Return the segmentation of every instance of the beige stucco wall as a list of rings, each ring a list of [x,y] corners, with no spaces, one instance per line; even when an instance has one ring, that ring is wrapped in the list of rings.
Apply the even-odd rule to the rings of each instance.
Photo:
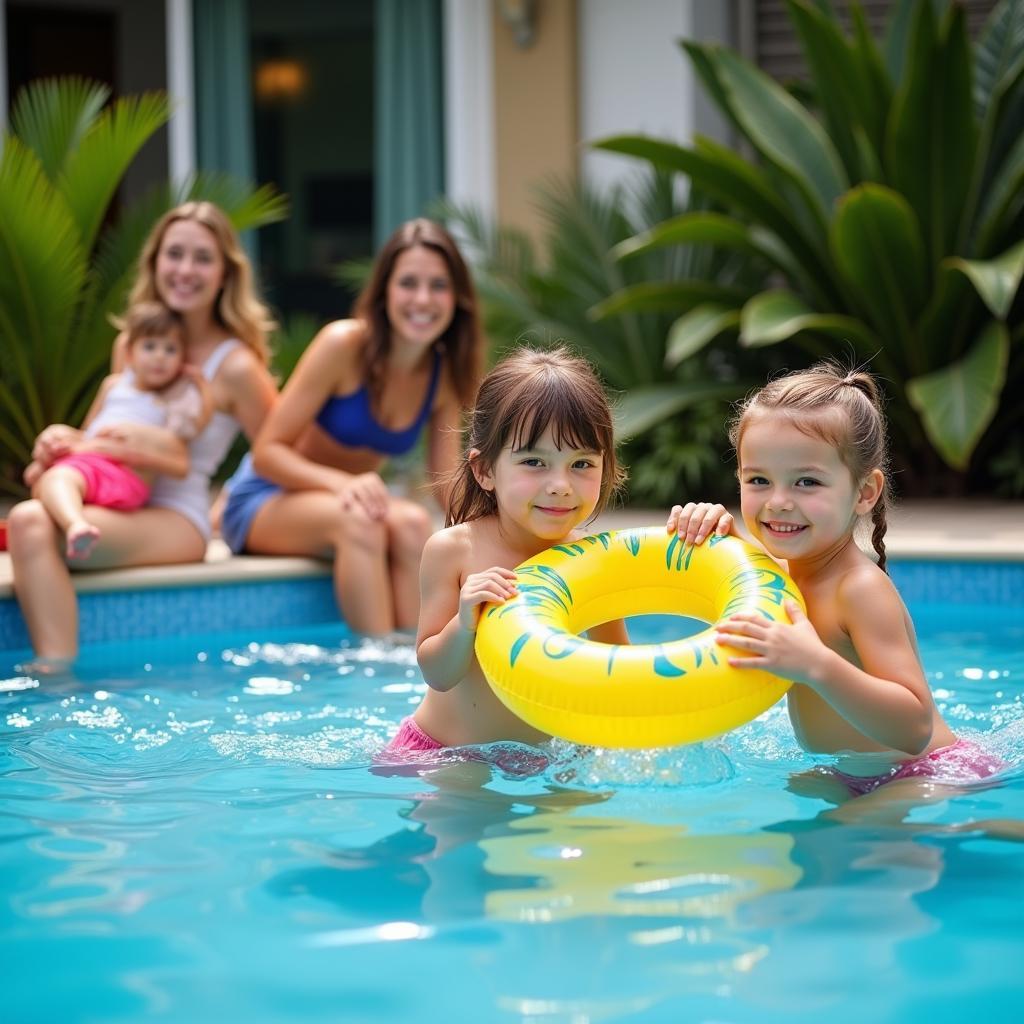
[[[550,175],[567,176],[578,169],[577,42],[576,0],[535,0],[535,31],[533,44],[523,49],[516,43],[514,32],[502,15],[500,0],[492,0],[494,8],[493,35],[497,214],[502,223],[520,228],[535,236],[541,232],[540,219],[530,200],[530,188]]]

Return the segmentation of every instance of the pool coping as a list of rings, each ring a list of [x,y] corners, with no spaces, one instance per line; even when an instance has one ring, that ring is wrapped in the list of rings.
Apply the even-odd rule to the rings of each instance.
[[[887,539],[887,553],[893,560],[916,559],[932,561],[998,562],[1024,562],[1024,502],[979,501],[975,502],[930,501],[909,503],[893,512]],[[215,537],[209,544],[204,562],[79,572],[72,574],[76,592],[81,593],[276,581],[331,576],[331,566],[328,561],[302,557],[232,555],[223,541]],[[597,530],[656,525],[664,522],[664,511],[645,509],[623,508],[606,511],[593,526]],[[14,598],[9,554],[0,551],[0,600]]]

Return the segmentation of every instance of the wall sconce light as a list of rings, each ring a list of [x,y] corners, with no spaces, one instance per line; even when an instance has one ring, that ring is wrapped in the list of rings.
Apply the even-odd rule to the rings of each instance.
[[[535,41],[536,25],[536,0],[498,0],[498,7],[503,20],[513,31],[516,44],[521,48],[528,48]]]
[[[255,70],[255,91],[258,98],[265,102],[286,102],[296,100],[305,93],[309,85],[309,74],[305,65],[297,60],[281,58],[263,60]]]

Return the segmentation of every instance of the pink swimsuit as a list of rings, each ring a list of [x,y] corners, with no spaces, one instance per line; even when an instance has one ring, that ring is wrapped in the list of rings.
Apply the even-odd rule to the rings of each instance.
[[[444,748],[442,744],[429,735],[417,724],[411,715],[402,720],[397,733],[387,746],[380,756],[384,758],[408,759],[413,758],[417,755],[436,751]]]
[[[493,765],[509,775],[522,776],[533,775],[546,770],[551,760],[544,754],[530,747],[514,742],[499,742],[481,746],[447,747],[426,733],[410,715],[403,719],[396,734],[387,746],[375,759],[378,763],[415,762],[421,763],[436,760],[431,755],[443,750],[450,751],[454,760],[482,761]]]
[[[875,776],[854,776],[834,768],[829,772],[843,782],[854,795],[864,795],[887,783],[900,779],[919,777],[952,784],[976,781],[989,777],[1007,766],[1001,759],[969,740],[960,739],[954,743],[895,766],[888,772]]]

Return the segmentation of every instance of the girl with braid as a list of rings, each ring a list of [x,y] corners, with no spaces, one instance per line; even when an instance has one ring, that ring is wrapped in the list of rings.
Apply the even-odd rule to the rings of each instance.
[[[733,667],[763,669],[792,680],[787,708],[799,743],[810,752],[838,755],[832,773],[856,796],[895,780],[915,778],[953,782],[987,777],[1003,767],[999,759],[952,732],[936,708],[919,659],[913,623],[887,572],[884,540],[888,502],[886,432],[878,387],[870,375],[824,363],[779,377],[746,398],[729,434],[737,454],[742,518],[753,539],[786,568],[806,599],[807,614],[792,600],[785,606],[791,622],[771,622],[754,613],[737,614],[719,624],[717,638]],[[871,516],[877,563],[858,547],[853,536],[859,520]],[[676,507],[668,528],[685,531],[686,510]]]

